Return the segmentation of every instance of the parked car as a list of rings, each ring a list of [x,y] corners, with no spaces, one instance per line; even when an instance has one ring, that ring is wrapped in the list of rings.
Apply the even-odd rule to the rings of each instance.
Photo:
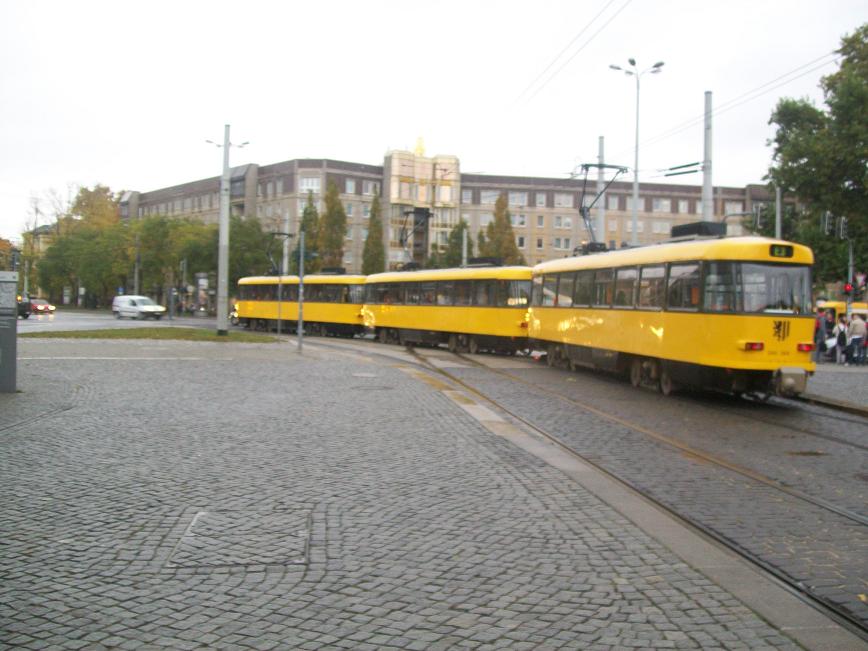
[[[153,318],[157,320],[161,319],[166,312],[166,308],[156,303],[151,299],[145,296],[129,295],[124,295],[113,298],[112,311],[118,319],[125,317],[137,319],[142,319]]]
[[[46,300],[41,298],[31,298],[30,300],[31,312],[38,314],[53,314],[56,308]]]
[[[22,318],[27,319],[30,315],[32,311],[30,302],[25,296],[21,295],[17,295],[17,315]]]

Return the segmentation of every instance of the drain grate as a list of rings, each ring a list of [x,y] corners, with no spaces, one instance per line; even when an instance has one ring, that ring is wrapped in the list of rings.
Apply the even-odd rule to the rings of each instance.
[[[196,513],[168,560],[167,566],[173,568],[190,568],[259,565],[305,565],[308,560],[308,552],[312,526],[312,508],[297,508],[291,511],[269,512],[241,511],[200,511]]]

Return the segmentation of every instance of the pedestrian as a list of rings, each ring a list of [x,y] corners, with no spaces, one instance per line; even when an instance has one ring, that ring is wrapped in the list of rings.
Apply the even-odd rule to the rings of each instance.
[[[836,341],[835,352],[835,360],[837,364],[842,364],[846,361],[847,347],[847,329],[848,325],[845,314],[839,315],[839,316],[838,322],[835,326],[832,332]]]
[[[815,347],[815,362],[820,362],[826,349],[826,340],[827,336],[826,325],[826,317],[825,310],[821,308],[818,310],[817,317],[815,321],[814,341]]]
[[[850,342],[849,349],[851,352],[851,362],[855,365],[864,365],[866,358],[865,340],[868,333],[865,322],[861,318],[859,314],[853,314],[849,324],[847,332]]]

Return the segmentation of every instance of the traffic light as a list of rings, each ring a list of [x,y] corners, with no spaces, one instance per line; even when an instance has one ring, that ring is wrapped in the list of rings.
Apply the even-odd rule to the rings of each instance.
[[[843,289],[843,293],[847,296],[851,295],[853,291],[853,284],[848,282],[844,284]]]
[[[847,217],[841,217],[839,223],[839,239],[848,239],[848,222]]]

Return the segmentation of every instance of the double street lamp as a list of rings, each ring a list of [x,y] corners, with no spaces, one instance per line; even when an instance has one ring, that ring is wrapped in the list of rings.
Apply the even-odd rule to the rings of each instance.
[[[639,173],[639,111],[640,89],[640,77],[646,73],[656,74],[660,72],[664,62],[661,61],[642,71],[639,71],[634,57],[627,60],[631,68],[624,68],[613,64],[609,66],[611,69],[624,72],[628,76],[634,76],[636,81],[636,104],[634,166],[633,195],[632,204],[632,226],[631,245],[638,245],[638,219],[639,185],[638,177]]]

